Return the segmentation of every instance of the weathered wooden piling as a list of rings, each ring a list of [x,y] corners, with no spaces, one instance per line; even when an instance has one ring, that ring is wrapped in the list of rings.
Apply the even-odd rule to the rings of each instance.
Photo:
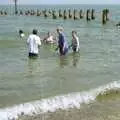
[[[92,20],[90,18],[90,9],[87,9],[86,14],[86,20],[88,21]]]
[[[25,11],[25,15],[28,16],[29,14],[29,12],[27,11]]]
[[[52,17],[53,19],[57,19],[56,11],[54,9],[52,12]]]
[[[75,9],[74,8],[73,15],[74,20],[77,20],[78,19],[77,10]]]
[[[63,18],[66,19],[67,19],[67,11],[65,9],[63,13]]]
[[[8,15],[7,11],[4,11],[4,15],[7,16]]]
[[[109,9],[106,9],[106,21],[109,21],[109,16],[108,18],[109,14]]]
[[[21,9],[19,15],[23,15],[23,11]]]
[[[102,24],[106,24],[106,11],[105,8],[102,12]]]
[[[31,10],[30,13],[31,16],[34,16],[35,15],[35,11],[33,10]]]
[[[47,10],[45,10],[44,13],[44,17],[47,18],[48,17]]]
[[[37,11],[36,16],[40,16],[41,14],[41,13],[37,8]]]
[[[102,24],[106,24],[107,21],[109,21],[109,16],[108,18],[109,13],[109,9],[103,9],[102,14]]]
[[[18,13],[17,6],[17,2],[19,1],[15,0],[14,0],[15,6],[15,15],[19,14]]]
[[[120,22],[119,22],[115,25],[119,27],[120,26]]]
[[[49,14],[52,14],[52,12],[53,11],[49,10]]]
[[[59,11],[59,18],[62,18],[63,16],[61,8]]]
[[[1,9],[0,14],[1,15],[3,15],[3,11]]]
[[[96,10],[92,9],[91,14],[91,20],[95,20],[95,11]]]
[[[83,19],[84,15],[83,10],[82,12],[82,8],[79,13],[80,19]]]
[[[72,17],[72,11],[69,9],[68,13],[69,11],[69,19],[73,18]]]

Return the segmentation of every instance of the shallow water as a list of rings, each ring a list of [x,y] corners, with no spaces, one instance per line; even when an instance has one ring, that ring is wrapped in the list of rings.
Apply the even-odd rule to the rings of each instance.
[[[96,9],[97,13],[96,20],[88,23],[84,19],[75,21],[71,20],[67,20],[65,21],[61,19],[59,20],[45,19],[42,17],[38,17],[12,16],[0,16],[0,78],[0,112],[5,110],[4,108],[24,103],[44,99],[42,98],[48,99],[55,96],[66,95],[72,93],[87,91],[103,86],[114,81],[119,83],[120,77],[119,71],[120,69],[120,57],[119,53],[120,49],[119,43],[120,45],[120,29],[116,28],[115,25],[119,20],[120,16],[120,6],[90,6]],[[81,48],[80,55],[75,55],[70,53],[65,57],[60,57],[54,50],[56,46],[45,46],[43,45],[40,49],[40,55],[38,59],[34,60],[28,59],[27,54],[27,49],[26,40],[28,36],[31,32],[33,28],[37,28],[39,30],[39,34],[41,38],[49,31],[56,32],[56,27],[60,25],[64,26],[65,32],[67,37],[70,43],[71,37],[71,31],[75,29],[78,33],[80,38],[80,44]],[[100,10],[105,7],[107,7],[110,9],[110,13],[111,17],[109,22],[104,26],[102,26],[100,16]],[[23,29],[27,35],[24,39],[20,39],[17,33],[19,29]],[[80,6],[62,6],[63,8],[74,7],[86,9],[89,6]],[[48,6],[46,7],[54,8],[58,9],[58,6]],[[1,120],[5,120],[1,118],[5,115],[5,114],[0,113]],[[41,9],[47,6],[40,6]],[[29,6],[23,6],[24,9]],[[32,7],[35,8],[35,6]]]

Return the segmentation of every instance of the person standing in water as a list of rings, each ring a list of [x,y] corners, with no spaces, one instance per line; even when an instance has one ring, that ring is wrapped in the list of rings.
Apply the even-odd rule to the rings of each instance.
[[[62,27],[58,27],[57,29],[58,37],[58,47],[60,55],[66,55],[68,51],[68,43],[63,32],[63,28]]]
[[[47,33],[47,37],[44,38],[45,43],[49,43],[52,44],[56,43],[56,40],[55,40],[53,35],[49,32]]]
[[[22,31],[20,28],[19,33],[20,38],[23,38],[25,35],[23,31],[23,29]]]
[[[39,53],[39,46],[41,46],[41,42],[40,38],[37,34],[38,31],[35,29],[34,29],[32,34],[28,37],[27,43],[28,45],[29,57],[37,57]]]
[[[80,50],[79,37],[77,36],[77,32],[76,31],[72,31],[72,42],[71,46],[73,50],[73,52],[79,52]]]

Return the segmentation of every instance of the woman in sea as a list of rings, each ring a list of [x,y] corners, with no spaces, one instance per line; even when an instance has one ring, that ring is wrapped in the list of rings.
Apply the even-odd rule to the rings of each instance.
[[[72,31],[72,44],[71,45],[73,52],[79,52],[80,50],[79,37],[77,36],[77,32],[76,31]]]
[[[46,37],[45,37],[43,41],[46,43],[48,43],[52,44],[56,43],[56,41],[54,37],[51,33],[52,32],[48,32]]]

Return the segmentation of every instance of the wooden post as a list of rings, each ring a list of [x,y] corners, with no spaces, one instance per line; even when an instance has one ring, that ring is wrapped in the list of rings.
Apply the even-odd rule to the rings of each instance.
[[[53,19],[57,19],[56,11],[54,10],[53,9],[52,14]]]
[[[61,8],[59,11],[59,17],[61,18],[63,16],[62,13]]]
[[[82,8],[79,13],[80,19],[83,19],[83,15],[84,17],[83,13]]]
[[[86,20],[89,21],[90,21],[90,15],[89,17],[90,11],[90,9],[87,9],[86,16]]]
[[[15,4],[15,15],[19,14],[18,13],[17,6],[17,0],[14,0]]]
[[[106,21],[109,21],[109,16],[108,18],[109,10],[110,9],[106,9]]]
[[[69,10],[69,16],[70,20],[72,17],[72,13],[70,9]]]
[[[48,17],[47,12],[47,10],[45,10],[44,13],[44,17],[47,18]]]
[[[105,8],[102,12],[102,24],[106,24],[106,11]]]
[[[37,8],[37,14],[35,15],[40,16],[40,12]]]
[[[75,8],[73,13],[74,15],[74,20],[77,20],[78,18],[77,14],[77,10]]]
[[[65,9],[63,14],[65,15],[63,15],[64,19],[67,19],[67,11]]]
[[[8,14],[7,11],[4,11],[4,15],[6,16]]]
[[[91,14],[91,19],[94,20],[95,20],[95,10],[93,8]]]
[[[19,14],[22,15],[23,15],[23,13],[21,9]]]
[[[3,15],[3,11],[1,9],[0,14]]]

